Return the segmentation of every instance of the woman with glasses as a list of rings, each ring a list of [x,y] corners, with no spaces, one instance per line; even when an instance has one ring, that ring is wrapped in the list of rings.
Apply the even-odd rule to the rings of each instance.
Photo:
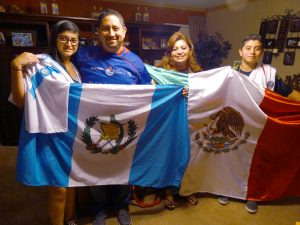
[[[167,43],[167,47],[165,55],[162,59],[162,64],[159,66],[168,70],[174,70],[178,72],[185,73],[193,73],[198,72],[202,70],[199,64],[198,64],[191,40],[187,36],[180,32],[175,32],[169,39]],[[174,195],[178,193],[178,187],[167,187],[165,190],[166,197],[164,202],[167,209],[171,210],[175,209]],[[197,205],[198,201],[195,195],[191,195],[186,197],[187,201],[192,205]],[[184,88],[183,95],[187,95],[187,88]]]
[[[50,54],[52,58],[61,64],[61,65],[67,72],[74,82],[81,82],[80,74],[71,61],[71,57],[77,52],[79,40],[79,29],[77,25],[67,20],[63,20],[56,23],[53,28],[50,43]],[[48,187],[48,212],[52,225],[75,225],[77,224],[74,218],[75,192],[74,188],[54,187]],[[32,53],[24,52],[15,58],[11,63],[11,83],[13,102],[19,107],[23,107],[24,103],[24,77],[26,74],[23,69],[28,64],[39,63],[38,57]]]

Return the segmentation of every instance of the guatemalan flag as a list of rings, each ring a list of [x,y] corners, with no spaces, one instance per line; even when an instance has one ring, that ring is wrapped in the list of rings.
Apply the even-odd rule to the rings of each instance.
[[[206,192],[240,199],[265,200],[271,200],[286,196],[300,195],[300,103],[292,101],[268,90],[260,89],[245,76],[233,70],[229,67],[224,67],[212,70],[187,75],[173,71],[169,72],[159,68],[148,66],[147,68],[156,83],[164,84],[179,83],[189,86],[188,111],[191,151],[189,164],[181,183],[180,194],[186,196],[198,192]]]
[[[119,184],[130,184],[156,187],[179,186],[189,159],[189,138],[186,108],[186,98],[182,96],[183,86],[175,85],[111,85],[89,84],[76,84],[67,79],[68,75],[64,73],[63,69],[47,55],[41,55],[39,64],[27,67],[25,113],[25,117],[21,130],[17,163],[17,180],[26,185],[38,186],[42,185],[67,187],[72,186],[85,186]]]

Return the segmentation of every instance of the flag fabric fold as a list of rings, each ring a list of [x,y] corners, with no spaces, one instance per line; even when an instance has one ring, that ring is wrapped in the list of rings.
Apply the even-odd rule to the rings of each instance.
[[[62,87],[68,87],[68,83],[73,81],[62,66],[51,58],[48,54],[41,54],[36,56],[40,59],[40,63],[35,65],[31,64],[27,65],[26,69],[25,84],[25,89],[27,89],[26,96],[25,110],[26,120],[26,130],[32,133],[54,133],[67,131],[67,117],[66,115],[68,103],[68,89]],[[42,81],[47,78],[47,83]]]

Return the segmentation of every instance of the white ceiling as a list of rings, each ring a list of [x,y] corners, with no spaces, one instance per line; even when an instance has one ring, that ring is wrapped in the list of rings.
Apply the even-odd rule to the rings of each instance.
[[[166,7],[184,9],[197,10],[201,11],[221,6],[225,6],[232,3],[242,2],[248,1],[246,0],[110,0],[113,2],[118,2],[134,4],[139,5],[144,5],[155,6]]]

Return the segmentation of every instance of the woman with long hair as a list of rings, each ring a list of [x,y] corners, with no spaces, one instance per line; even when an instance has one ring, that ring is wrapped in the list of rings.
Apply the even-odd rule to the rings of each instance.
[[[50,45],[51,46],[50,53],[51,57],[63,67],[69,75],[72,81],[77,82],[81,82],[80,75],[76,68],[71,61],[71,57],[77,52],[79,40],[79,30],[78,26],[70,21],[62,20],[55,24],[52,30]],[[75,225],[77,224],[74,218],[75,192],[74,188],[71,188],[48,186],[48,212],[52,225]],[[11,61],[11,85],[13,102],[19,107],[24,107],[24,98],[25,94],[24,89],[24,77],[27,75],[23,68],[28,64],[39,63],[39,58],[35,55],[28,52],[24,52]]]
[[[174,70],[178,72],[185,73],[193,73],[198,72],[202,70],[197,60],[195,52],[193,46],[192,42],[189,37],[180,32],[175,32],[169,39],[167,43],[167,48],[165,56],[162,58],[162,62],[161,67],[168,70]],[[178,194],[178,187],[167,187],[165,190],[165,207],[170,210],[176,209],[175,208],[174,194]],[[198,201],[195,195],[193,194],[186,197],[187,201],[192,205],[197,205]],[[187,94],[187,90],[186,88],[182,94]]]

